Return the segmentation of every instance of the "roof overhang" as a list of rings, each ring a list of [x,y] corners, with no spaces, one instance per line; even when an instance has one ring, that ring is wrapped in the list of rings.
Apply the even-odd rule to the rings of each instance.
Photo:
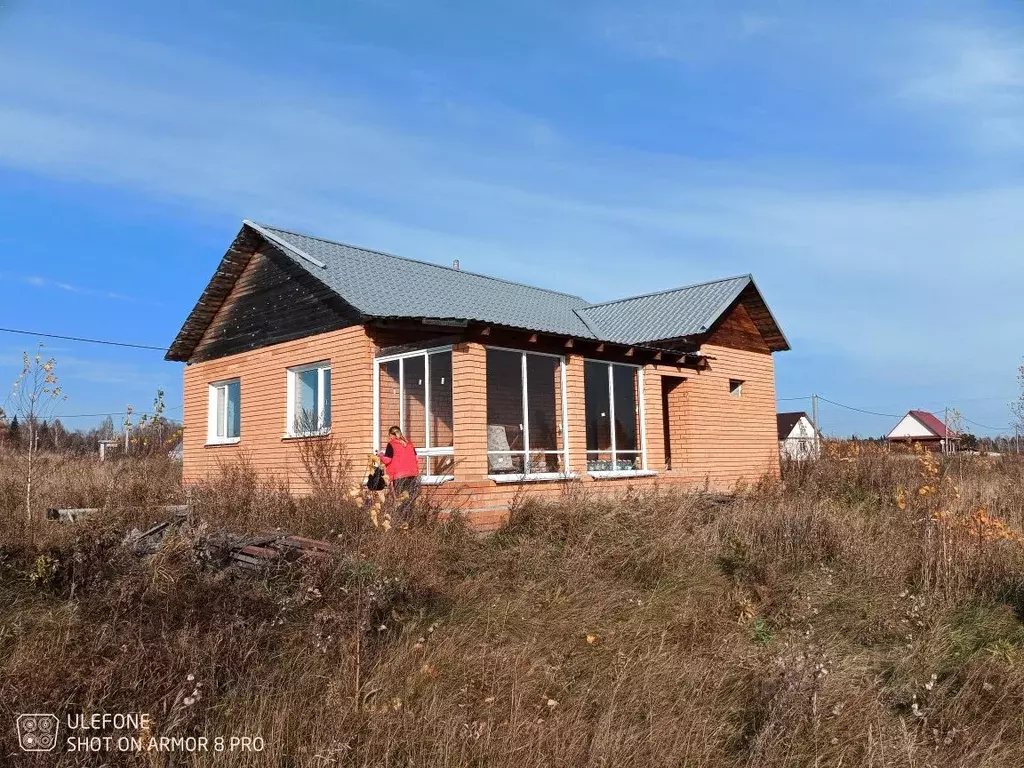
[[[211,324],[254,255],[268,245],[276,251],[282,251],[294,259],[305,261],[311,275],[337,294],[337,290],[319,275],[327,269],[323,262],[259,224],[246,220],[167,352],[165,360],[189,362]],[[705,327],[698,334],[664,339],[602,339],[603,334],[582,312],[574,310],[586,329],[595,336],[573,336],[541,329],[515,328],[510,329],[550,337],[561,336],[567,348],[579,343],[606,345],[611,348],[621,348],[628,355],[641,351],[657,359],[674,357],[689,361],[707,361],[699,355],[700,344],[729,311],[741,301],[745,304],[770,350],[774,352],[791,349],[789,344],[750,275],[722,305],[709,314]],[[472,319],[415,316],[401,317],[371,314],[350,302],[351,306],[365,322],[374,321],[384,323],[415,323],[422,327],[451,328],[467,328],[480,322]]]
[[[738,289],[710,314],[707,322],[699,332],[685,336],[674,337],[645,341],[648,345],[661,348],[687,346],[698,348],[739,303],[744,303],[760,334],[771,352],[787,351],[792,348],[763,297],[752,276],[747,276],[747,282]]]
[[[220,308],[264,239],[258,231],[247,224],[244,224],[222,259],[212,277],[165,355],[167,361],[188,362]]]

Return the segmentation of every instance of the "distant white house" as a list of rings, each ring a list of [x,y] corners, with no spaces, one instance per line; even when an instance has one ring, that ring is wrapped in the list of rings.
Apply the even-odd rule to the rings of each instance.
[[[820,436],[807,414],[803,412],[777,413],[778,436],[780,447],[780,453],[783,458],[795,460],[800,460],[819,457],[821,448]]]
[[[960,436],[948,430],[944,422],[931,413],[920,410],[910,410],[888,434],[886,438],[891,443],[921,444],[929,450],[954,451]]]
[[[182,441],[178,441],[174,447],[168,452],[168,457],[172,460],[179,463],[183,462],[183,445]]]

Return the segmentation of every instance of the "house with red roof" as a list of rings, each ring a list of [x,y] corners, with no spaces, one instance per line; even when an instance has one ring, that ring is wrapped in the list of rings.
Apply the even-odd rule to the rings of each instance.
[[[942,451],[953,450],[960,436],[949,430],[943,421],[931,413],[923,410],[910,410],[888,434],[886,439],[891,443],[920,444],[931,450]]]

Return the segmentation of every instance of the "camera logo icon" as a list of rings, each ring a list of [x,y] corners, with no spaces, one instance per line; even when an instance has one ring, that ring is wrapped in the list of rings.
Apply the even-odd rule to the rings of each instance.
[[[17,717],[17,727],[20,747],[23,751],[32,752],[48,752],[53,750],[57,744],[59,723],[58,718],[52,714],[22,714]]]

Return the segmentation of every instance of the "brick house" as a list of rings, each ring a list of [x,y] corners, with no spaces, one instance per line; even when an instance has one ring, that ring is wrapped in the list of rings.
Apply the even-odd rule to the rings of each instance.
[[[193,483],[243,454],[263,473],[276,475],[300,492],[306,488],[297,444],[327,431],[344,443],[360,480],[364,456],[384,444],[388,427],[399,424],[418,448],[425,487],[447,504],[467,511],[477,526],[495,526],[515,493],[558,494],[566,477],[609,491],[653,483],[724,489],[779,473],[772,353],[790,348],[750,275],[597,304],[570,295],[324,240],[246,221],[168,352],[167,360],[184,362],[183,480]]]

